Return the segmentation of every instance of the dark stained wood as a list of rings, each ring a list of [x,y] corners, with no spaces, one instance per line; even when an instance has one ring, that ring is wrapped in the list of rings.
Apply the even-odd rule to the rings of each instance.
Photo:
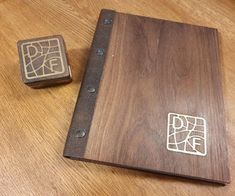
[[[216,29],[143,17],[120,13],[116,13],[113,24],[108,50],[105,56],[105,63],[97,97],[96,104],[89,132],[89,137],[83,142],[84,137],[78,138],[71,144],[68,139],[65,149],[65,156],[78,159],[97,162],[119,166],[198,179],[225,184],[230,182],[225,135],[224,105],[221,81],[218,33]],[[187,136],[183,132],[174,134],[177,145],[172,144],[172,127],[176,127],[177,132],[184,126],[197,132],[187,132]],[[82,143],[84,148],[82,152],[76,147],[80,146],[74,143]],[[80,111],[75,109],[72,125],[75,120],[76,116]],[[184,140],[185,147],[179,142]]]
[[[114,11],[108,10],[102,10],[99,17],[94,38],[92,44],[89,61],[87,66],[85,75],[83,80],[83,84],[80,89],[79,96],[74,112],[73,120],[70,126],[68,135],[66,143],[67,144],[64,151],[64,155],[71,157],[76,156],[76,154],[84,154],[87,141],[89,135],[89,131],[91,124],[93,114],[96,101],[97,93],[99,89],[99,85],[103,69],[105,59],[105,55],[108,47],[110,36],[112,29],[112,23],[115,13]],[[79,138],[83,139],[78,142],[77,142]],[[75,152],[75,154],[71,154],[71,152]]]
[[[67,83],[71,81],[71,74],[70,67],[68,64],[66,56],[66,51],[64,41],[62,35],[53,35],[55,36],[50,36],[31,39],[21,40],[17,43],[20,62],[21,68],[21,72],[24,83],[32,87],[36,88],[54,85],[56,84]]]

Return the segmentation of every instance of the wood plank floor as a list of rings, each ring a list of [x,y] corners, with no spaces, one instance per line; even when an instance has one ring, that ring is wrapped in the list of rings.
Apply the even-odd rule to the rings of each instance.
[[[163,0],[128,0],[124,1],[118,0],[103,0],[97,1],[93,0],[44,0],[40,1],[32,0],[0,0],[0,119],[0,195],[209,195],[235,195],[235,108],[235,0],[190,0],[186,1],[180,0],[167,1]],[[88,56],[89,49],[99,13],[102,8],[113,9],[122,12],[206,26],[218,28],[220,35],[222,60],[223,66],[223,83],[226,113],[227,135],[231,176],[231,185],[224,186],[180,178],[154,174],[70,160],[66,159],[62,156],[64,145]],[[67,85],[35,90],[22,84],[16,44],[17,40],[43,36],[52,35],[59,34],[63,35],[67,47],[69,62],[72,68],[73,82]]]

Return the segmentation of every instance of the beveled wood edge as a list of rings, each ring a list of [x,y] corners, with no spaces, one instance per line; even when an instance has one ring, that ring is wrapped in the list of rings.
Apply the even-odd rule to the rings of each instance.
[[[218,29],[215,29],[214,33],[216,34],[215,39],[216,39],[215,42],[217,46],[218,50],[217,51],[218,64],[220,83],[223,95],[222,97],[223,109],[224,114],[223,118],[224,122],[224,129],[225,127],[224,134],[224,140],[226,144],[226,149],[223,150],[226,151],[227,156],[226,157],[227,161],[228,177],[228,181],[225,183],[227,184],[231,183],[231,171],[229,153],[228,144],[227,140],[228,132],[227,130],[228,128],[226,120],[227,113],[226,110],[226,103],[224,97],[225,79],[225,75],[223,67],[224,65],[223,53],[222,42],[222,36]]]
[[[128,13],[123,12],[119,12],[117,13],[131,16],[139,17],[155,21],[159,21],[160,20],[163,22],[175,23],[177,24],[191,26],[199,28],[203,28],[207,29],[214,30],[218,31],[218,29],[214,27],[211,27],[200,25],[189,23],[182,22],[171,20],[169,20],[161,18],[154,18],[149,16],[145,16],[139,15]]]
[[[140,167],[138,167],[122,164],[108,162],[104,161],[100,161],[92,159],[88,159],[83,157],[72,157],[64,156],[67,158],[71,158],[69,159],[76,160],[91,163],[98,164],[106,166],[109,166],[122,168],[136,170],[155,174],[166,175],[170,177],[178,177],[182,179],[186,178],[187,179],[192,180],[196,180],[205,182],[209,184],[216,184],[219,186],[224,186],[230,184],[230,180],[231,179],[222,181],[223,180],[216,180],[204,178],[200,178],[200,177],[186,175],[174,173],[158,170],[153,170]]]
[[[56,86],[62,84],[67,84],[71,82],[72,82],[72,79],[69,74],[68,76],[61,78],[48,79],[46,82],[45,80],[43,81],[32,82],[24,83],[27,85],[32,88],[38,89],[37,88],[49,87]]]

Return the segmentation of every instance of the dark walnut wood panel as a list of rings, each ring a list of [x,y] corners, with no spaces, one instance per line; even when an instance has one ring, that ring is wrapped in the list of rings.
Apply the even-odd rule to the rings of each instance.
[[[85,151],[81,153],[67,141],[65,151],[67,156],[83,160],[92,161],[125,167],[186,177],[221,183],[224,184],[230,181],[227,156],[227,148],[225,138],[225,131],[224,108],[221,80],[218,40],[218,33],[216,29],[149,18],[119,13],[115,13],[108,50],[105,56],[105,63],[97,97],[91,126],[84,145]],[[76,138],[77,143],[82,143],[84,138]],[[75,114],[80,112],[75,109]]]

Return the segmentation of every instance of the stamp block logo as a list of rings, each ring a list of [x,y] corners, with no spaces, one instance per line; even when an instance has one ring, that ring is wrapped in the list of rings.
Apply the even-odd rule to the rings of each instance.
[[[207,154],[206,137],[206,121],[204,118],[174,113],[169,113],[168,116],[167,142],[167,148],[168,150],[177,152],[190,154],[195,155],[204,156]]]
[[[23,60],[25,75],[27,79],[41,78],[44,77],[53,75],[57,75],[63,73],[65,69],[64,67],[61,50],[61,47],[59,39],[55,38],[51,38],[51,39],[40,40],[34,41],[30,41],[22,44],[21,47]]]

